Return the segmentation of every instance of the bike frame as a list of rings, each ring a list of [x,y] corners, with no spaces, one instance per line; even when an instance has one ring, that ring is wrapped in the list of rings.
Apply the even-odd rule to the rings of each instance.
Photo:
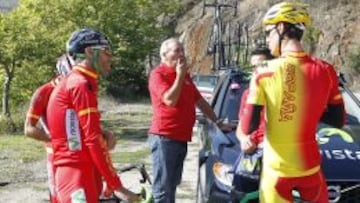
[[[226,66],[225,53],[225,44],[223,40],[222,31],[223,33],[223,28],[221,14],[221,9],[224,8],[233,8],[234,10],[234,16],[238,15],[237,14],[237,1],[235,1],[234,5],[228,4],[222,4],[215,1],[215,3],[206,3],[206,0],[203,0],[203,16],[205,13],[205,9],[206,7],[210,7],[214,8],[214,21],[212,34],[215,38],[212,45],[211,44],[210,52],[208,48],[208,53],[210,54],[214,54],[213,61],[213,70],[220,69]]]
[[[142,163],[140,164],[133,164],[120,169],[118,172],[118,176],[119,175],[126,172],[134,170],[134,169],[138,171],[141,177],[140,181],[139,179],[140,184],[143,184],[148,183],[151,185],[152,183],[150,177],[147,172],[144,164]],[[104,203],[119,203],[126,202],[113,194],[112,197],[106,198],[101,198],[100,197],[99,202]]]

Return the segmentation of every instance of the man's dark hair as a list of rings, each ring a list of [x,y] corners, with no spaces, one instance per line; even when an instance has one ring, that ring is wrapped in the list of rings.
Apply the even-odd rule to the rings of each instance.
[[[256,55],[265,55],[266,57],[266,59],[272,59],[274,58],[272,54],[271,53],[270,49],[264,46],[260,46],[262,47],[257,47],[251,51],[251,56]]]
[[[283,35],[286,36],[291,39],[295,39],[299,41],[300,41],[303,35],[304,31],[298,28],[293,24],[288,23],[284,23],[284,27],[285,27]]]

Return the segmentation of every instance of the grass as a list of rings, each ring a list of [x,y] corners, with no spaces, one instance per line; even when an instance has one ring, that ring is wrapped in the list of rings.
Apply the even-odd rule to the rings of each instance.
[[[111,157],[113,162],[123,164],[127,163],[136,164],[143,163],[144,160],[148,158],[150,154],[150,150],[148,149],[141,148],[139,150],[131,152],[115,152],[111,153]]]
[[[148,163],[150,152],[146,142],[147,138],[147,131],[150,124],[152,112],[150,106],[145,104],[127,105],[113,104],[107,103],[110,109],[102,114],[102,122],[104,129],[111,130],[114,132],[117,138],[117,145],[115,149],[110,152],[114,166],[121,166],[131,164]],[[3,134],[0,133],[0,182],[8,182],[12,184],[17,183],[29,183],[38,190],[44,190],[42,183],[46,182],[46,168],[45,164],[46,154],[43,143],[24,136],[23,134],[19,133],[15,135]]]
[[[44,158],[45,150],[42,143],[36,141],[26,137],[23,135],[2,135],[4,136],[0,136],[0,151],[3,151],[0,155],[0,160],[19,161],[22,163],[27,163],[40,160]]]

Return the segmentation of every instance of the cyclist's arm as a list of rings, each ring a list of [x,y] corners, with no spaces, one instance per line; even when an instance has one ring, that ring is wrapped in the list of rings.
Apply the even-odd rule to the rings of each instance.
[[[332,81],[330,89],[330,93],[327,107],[324,112],[321,118],[321,121],[327,124],[331,125],[335,127],[340,128],[345,124],[346,118],[346,113],[344,108],[344,104],[341,92],[340,92],[338,84],[339,84],[338,78],[336,73],[333,67],[329,65],[326,69],[331,80]]]
[[[263,77],[262,73],[259,73],[255,70],[252,77],[250,82],[250,86],[246,96],[247,96],[246,101],[244,101],[243,111],[242,112],[242,116],[240,120],[241,125],[241,129],[244,134],[248,135],[252,133],[259,128],[261,120],[262,115],[261,112],[262,112],[266,102],[264,90],[262,88],[259,81]],[[269,75],[266,72],[266,76]]]
[[[335,128],[340,128],[344,125],[345,121],[345,112],[343,103],[339,104],[329,104],[326,109],[321,118],[321,121],[332,126],[337,127]]]
[[[252,133],[259,128],[260,124],[261,117],[261,113],[264,107],[265,106],[253,104],[250,104],[246,103],[244,113],[241,120],[241,129],[244,134],[248,135]]]
[[[25,121],[24,128],[24,134],[27,136],[36,140],[48,142],[51,141],[49,137],[43,129],[37,127],[37,121],[35,121],[28,116],[27,117]]]
[[[71,92],[72,95],[74,108],[78,115],[79,119],[79,123],[81,128],[84,133],[84,137],[83,140],[86,147],[89,152],[94,164],[105,180],[111,189],[115,190],[123,187],[122,186],[121,182],[112,164],[109,153],[106,146],[106,143],[103,137],[100,122],[100,115],[97,108],[97,100],[96,93],[90,90],[87,82],[81,81],[76,88],[74,88]]]
[[[45,115],[47,106],[48,98],[49,94],[50,96],[51,90],[46,88],[45,84],[44,86],[39,87],[32,96],[29,109],[28,109],[24,125],[24,134],[27,136],[36,140],[48,142],[50,141],[50,139],[46,132],[41,128],[37,126],[37,124],[41,118],[41,116]]]

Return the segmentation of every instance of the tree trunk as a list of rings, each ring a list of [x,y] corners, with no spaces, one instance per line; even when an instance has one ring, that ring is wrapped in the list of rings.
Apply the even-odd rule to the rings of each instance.
[[[11,78],[7,75],[6,74],[3,86],[3,95],[2,105],[3,103],[2,110],[2,114],[6,116],[6,117],[10,117],[11,116],[9,106],[9,98],[10,88]]]
[[[11,116],[9,101],[10,99],[10,95],[11,83],[13,79],[13,77],[15,66],[15,58],[10,65],[5,67],[5,74],[6,72],[5,79],[3,84],[3,88],[2,97],[3,95],[2,102],[2,114],[6,119],[8,122],[8,128],[10,131],[14,131],[16,128],[15,124],[12,119]]]

